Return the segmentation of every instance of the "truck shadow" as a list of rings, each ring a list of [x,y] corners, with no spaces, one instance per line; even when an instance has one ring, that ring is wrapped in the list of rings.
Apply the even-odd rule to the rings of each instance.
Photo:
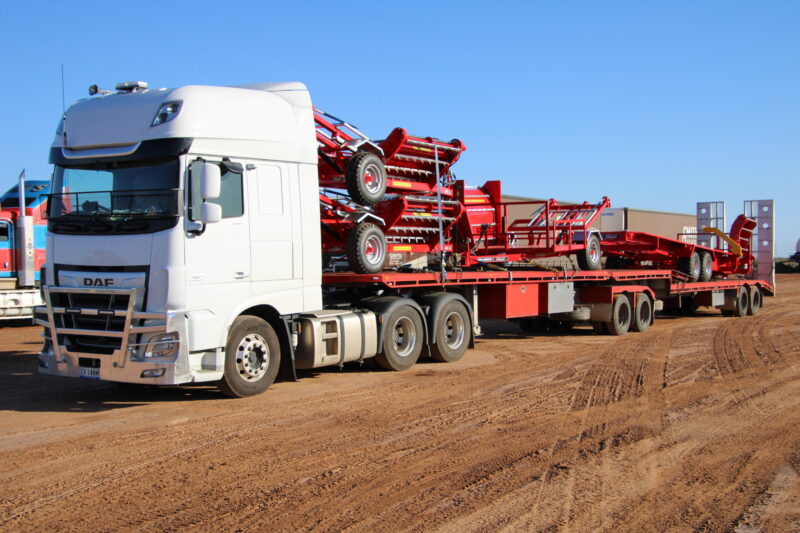
[[[97,412],[138,406],[155,403],[204,400],[214,400],[227,398],[216,387],[207,385],[199,386],[161,387],[111,383],[85,379],[56,377],[38,373],[38,361],[34,346],[30,346],[32,351],[16,350],[0,350],[0,411],[42,412],[46,411],[61,412]],[[39,342],[26,342],[21,345],[37,345]]]

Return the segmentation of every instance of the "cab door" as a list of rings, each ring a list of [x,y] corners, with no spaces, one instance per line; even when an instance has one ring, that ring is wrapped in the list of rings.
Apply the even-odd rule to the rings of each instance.
[[[302,275],[302,268],[297,268],[293,244],[297,230],[293,223],[293,212],[291,204],[291,181],[289,175],[289,164],[274,162],[248,163],[247,170],[251,241],[251,264],[252,278],[254,282],[270,282],[291,280]]]
[[[203,202],[200,191],[200,172],[202,160],[190,161],[187,176],[187,208],[186,273],[187,287],[186,296],[188,309],[208,309],[219,317],[227,317],[235,306],[247,300],[251,294],[250,245],[250,232],[245,195],[246,187],[243,162],[234,160],[221,162],[221,191],[219,197],[210,201],[222,207],[222,219],[215,223],[199,224],[200,206]]]

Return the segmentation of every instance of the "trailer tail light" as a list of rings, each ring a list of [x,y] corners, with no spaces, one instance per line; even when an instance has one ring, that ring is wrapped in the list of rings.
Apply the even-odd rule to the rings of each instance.
[[[170,101],[162,104],[154,118],[151,127],[157,126],[173,119],[178,115],[182,107],[182,101]]]

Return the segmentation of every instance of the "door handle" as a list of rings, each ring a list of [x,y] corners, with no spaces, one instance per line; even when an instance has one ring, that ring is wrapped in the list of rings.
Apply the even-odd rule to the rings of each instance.
[[[234,279],[243,279],[247,277],[248,277],[248,275],[245,271],[234,272]]]

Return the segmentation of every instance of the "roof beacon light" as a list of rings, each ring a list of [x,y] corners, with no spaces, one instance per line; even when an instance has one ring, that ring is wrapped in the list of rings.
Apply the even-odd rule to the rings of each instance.
[[[148,83],[143,81],[131,81],[127,82],[122,82],[117,84],[115,88],[117,91],[126,92],[135,92],[139,90],[144,90],[148,88]]]
[[[173,119],[178,115],[182,106],[182,101],[178,100],[175,101],[165,102],[160,107],[152,122],[151,127],[160,125]]]

